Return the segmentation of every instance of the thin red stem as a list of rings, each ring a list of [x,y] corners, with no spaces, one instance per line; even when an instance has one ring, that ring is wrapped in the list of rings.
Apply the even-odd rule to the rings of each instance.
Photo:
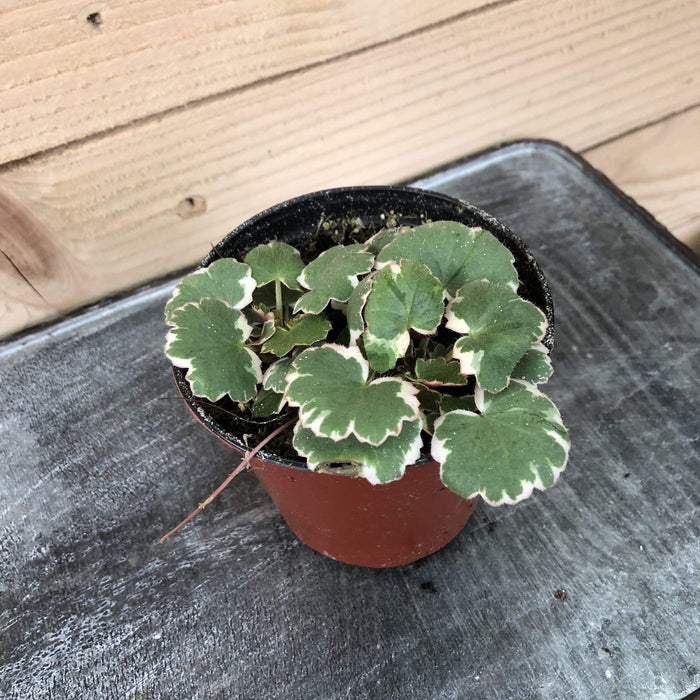
[[[161,538],[159,542],[162,543],[175,533],[191,520],[217,497],[229,484],[237,475],[247,468],[253,457],[267,444],[278,435],[291,426],[297,421],[296,417],[276,429],[268,435],[250,451],[246,453],[245,457],[236,468],[217,489],[190,514],[183,521]]]

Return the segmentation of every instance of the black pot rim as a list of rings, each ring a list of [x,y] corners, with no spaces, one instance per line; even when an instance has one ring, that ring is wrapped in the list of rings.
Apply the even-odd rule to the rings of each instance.
[[[371,185],[334,188],[312,192],[278,203],[249,218],[224,237],[204,258],[197,269],[207,266],[221,257],[230,257],[225,253],[238,244],[260,244],[277,237],[276,233],[269,235],[263,234],[284,219],[293,219],[296,211],[307,217],[311,214],[324,215],[329,210],[343,206],[349,211],[354,205],[377,201],[374,212],[381,211],[381,202],[387,198],[396,198],[397,205],[402,199],[413,202],[418,210],[422,204],[436,208],[445,207],[453,212],[442,218],[480,226],[488,230],[510,249],[516,259],[516,266],[524,270],[530,284],[535,286],[540,299],[535,303],[547,315],[548,327],[543,343],[550,352],[553,344],[554,320],[553,302],[547,281],[538,263],[522,240],[499,220],[474,205],[441,193],[412,187]],[[187,370],[173,366],[173,373],[180,393],[192,412],[207,429],[223,441],[242,452],[249,449],[236,434],[223,426],[207,411],[207,407],[194,396],[186,378]],[[271,463],[295,469],[308,469],[305,461],[292,460],[261,450],[256,457]],[[421,464],[434,460],[427,454],[415,463]],[[264,233],[256,239],[256,233]],[[297,238],[304,237],[302,231]]]

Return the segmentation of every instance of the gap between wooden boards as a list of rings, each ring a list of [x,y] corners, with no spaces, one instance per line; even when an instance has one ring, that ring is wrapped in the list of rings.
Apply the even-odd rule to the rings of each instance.
[[[0,171],[0,191],[16,208],[0,244],[37,293],[0,266],[0,332],[7,333],[199,260],[208,246],[249,215],[287,197],[328,186],[398,181],[502,140],[539,136],[560,140],[575,149],[585,149],[700,101],[700,86],[694,78],[700,55],[697,27],[700,6],[680,0],[658,3],[589,1],[573,8],[564,0],[528,0],[465,18],[378,48],[159,118],[73,145]],[[26,247],[27,229],[17,222],[28,221],[34,242]]]
[[[40,0],[3,11],[0,36],[0,163],[15,160],[174,109],[196,106],[198,102],[283,74],[287,74],[407,36],[490,6],[489,0],[441,0],[437,2],[405,2],[401,0],[342,0],[330,3],[310,0],[264,3],[253,0],[125,0],[95,1],[82,5],[60,0]]]

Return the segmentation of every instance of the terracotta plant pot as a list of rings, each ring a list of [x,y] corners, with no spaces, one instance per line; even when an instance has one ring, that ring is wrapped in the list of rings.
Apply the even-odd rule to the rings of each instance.
[[[267,490],[291,529],[308,546],[339,561],[370,567],[391,567],[409,563],[439,550],[460,533],[474,509],[476,499],[465,500],[448,490],[439,479],[439,465],[427,456],[407,469],[403,479],[383,485],[372,485],[364,479],[309,471],[304,463],[262,451],[250,462],[254,472]],[[487,229],[512,251],[521,284],[520,294],[540,308],[547,316],[549,327],[543,343],[551,350],[554,322],[552,301],[544,275],[522,241],[493,217],[468,204],[441,194],[408,188],[390,187],[358,187],[322,191],[284,202],[249,219],[221,241],[201,263],[205,267],[218,258],[236,256],[239,260],[256,245],[276,239],[298,246],[311,235],[317,238],[316,254],[338,242],[337,233],[351,227],[366,232],[366,237],[387,225],[416,225],[427,220],[450,220]],[[246,448],[242,437],[246,431],[223,421],[216,406],[193,396],[184,370],[174,367],[174,375],[180,391],[194,415],[215,435],[243,454]]]

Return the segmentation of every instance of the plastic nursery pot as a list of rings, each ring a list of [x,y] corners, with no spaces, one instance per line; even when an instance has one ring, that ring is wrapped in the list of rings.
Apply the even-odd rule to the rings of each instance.
[[[371,567],[390,567],[410,563],[441,549],[460,533],[474,510],[476,499],[465,500],[448,490],[439,479],[439,465],[427,455],[407,469],[403,478],[385,485],[373,485],[364,479],[310,471],[304,462],[261,451],[251,462],[251,467],[268,492],[292,531],[311,548],[341,562]],[[297,246],[309,259],[335,244],[362,241],[387,226],[413,226],[431,220],[450,220],[489,230],[513,253],[520,282],[519,294],[539,307],[546,314],[549,325],[543,344],[551,350],[554,324],[553,305],[545,276],[523,242],[505,226],[486,213],[462,201],[438,193],[401,187],[353,187],[316,192],[278,204],[246,221],[215,246],[200,266],[207,266],[220,257],[242,258],[255,246],[276,239]],[[232,418],[224,407],[193,396],[184,369],[173,368],[179,390],[195,417],[211,432],[241,453],[247,449],[243,437],[251,427]]]

